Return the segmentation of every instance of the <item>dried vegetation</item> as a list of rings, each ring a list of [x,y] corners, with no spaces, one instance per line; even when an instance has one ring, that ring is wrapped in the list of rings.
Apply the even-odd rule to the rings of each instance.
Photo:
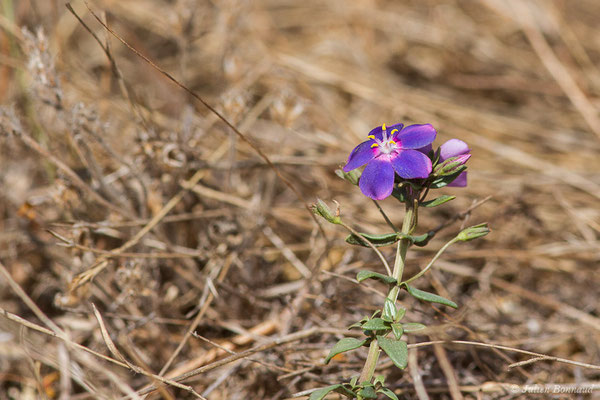
[[[345,246],[343,232],[326,225],[321,232],[305,206],[317,197],[341,202],[344,218],[365,232],[382,225],[376,207],[332,173],[370,128],[384,122],[431,122],[439,131],[438,143],[457,136],[472,145],[468,188],[446,190],[460,197],[445,207],[421,214],[422,229],[431,229],[489,196],[493,196],[443,232],[449,237],[461,224],[489,221],[493,231],[485,240],[453,247],[429,278],[431,288],[461,305],[457,312],[413,303],[408,318],[428,324],[429,330],[412,338],[412,343],[459,340],[493,344],[559,357],[508,367],[534,355],[464,344],[424,345],[411,353],[411,368],[401,375],[385,359],[379,364],[395,391],[407,398],[498,398],[514,396],[507,384],[594,383],[600,381],[600,368],[572,362],[600,365],[599,331],[600,187],[600,68],[600,9],[596,1],[529,1],[219,0],[94,0],[89,7],[128,42],[214,106],[269,158],[281,177],[249,145],[203,105],[108,34],[80,0],[73,0],[72,8],[98,40],[57,0],[4,0],[1,21],[0,89],[2,104],[0,124],[0,398],[33,399],[138,398],[151,384],[160,387],[150,398],[281,399],[357,374],[365,354],[356,351],[323,366],[323,358],[344,328],[381,305],[383,287],[352,281],[359,268],[382,268],[372,251]],[[414,272],[431,256],[431,251],[414,251],[407,267]],[[392,199],[382,203],[395,222],[402,220]],[[171,379],[189,373],[182,386]],[[443,234],[430,249],[442,244]]]

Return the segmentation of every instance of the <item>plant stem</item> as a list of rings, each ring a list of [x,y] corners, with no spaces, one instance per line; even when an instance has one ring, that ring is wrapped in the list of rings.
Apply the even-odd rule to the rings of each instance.
[[[407,239],[401,239],[398,243],[394,267],[393,276],[399,284],[401,282],[405,264],[406,254],[411,242]],[[418,203],[408,199],[406,203],[406,211],[401,232],[409,236],[414,230],[416,223]],[[391,300],[395,304],[400,289],[399,286],[393,286],[389,292],[387,298]]]
[[[374,374],[377,361],[379,356],[380,351],[376,338],[371,343],[369,347],[369,352],[362,371],[361,372],[358,382],[361,383],[366,381],[370,382]]]
[[[359,378],[359,382],[370,382],[373,377],[380,352],[377,340],[373,340],[370,345],[368,355]],[[407,250],[410,245],[410,239],[400,239],[397,246],[396,257],[394,265],[393,277],[399,282],[402,278]],[[417,217],[418,201],[414,201],[410,197],[406,202],[406,210],[402,227],[402,233],[409,235],[413,232],[416,224]],[[390,290],[387,297],[395,303],[399,292],[399,287],[395,285]]]

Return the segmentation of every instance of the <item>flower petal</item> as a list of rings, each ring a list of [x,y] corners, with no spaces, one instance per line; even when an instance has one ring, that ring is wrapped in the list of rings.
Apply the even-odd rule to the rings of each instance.
[[[447,185],[449,187],[466,187],[467,185],[467,171],[463,171],[454,181]]]
[[[390,162],[384,159],[377,158],[370,161],[367,165],[362,174],[359,182],[359,186],[363,194],[375,200],[381,200],[389,196],[393,192],[394,178],[394,170]]]
[[[440,161],[443,161],[449,158],[469,153],[470,149],[466,143],[458,139],[451,139],[446,142],[440,146]]]
[[[347,163],[343,168],[343,172],[348,172],[364,165],[373,159],[379,152],[379,148],[371,148],[371,144],[375,143],[372,139],[362,143],[355,147],[349,156]]]
[[[416,124],[404,128],[395,134],[393,140],[403,149],[418,149],[426,146],[434,141],[437,133],[431,124]]]
[[[380,141],[382,138],[382,125],[371,130],[368,135],[372,135],[379,139]],[[388,133],[388,136],[395,128],[399,131],[401,131],[404,125],[402,123],[398,123],[390,126],[385,126]]]
[[[399,152],[396,156],[391,159],[391,161],[393,168],[399,176],[406,179],[421,178],[427,178],[432,170],[432,162],[427,156],[417,150],[404,150]]]

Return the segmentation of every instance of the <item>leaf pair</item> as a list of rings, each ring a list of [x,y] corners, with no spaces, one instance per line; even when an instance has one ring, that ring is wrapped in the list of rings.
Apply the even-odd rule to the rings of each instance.
[[[403,282],[399,285],[406,289],[409,294],[418,299],[424,301],[446,305],[454,308],[458,307],[456,303],[441,296],[418,289]],[[397,280],[393,277],[372,271],[362,270],[357,275],[357,280],[361,282],[367,279],[373,279],[378,280],[389,285],[393,285],[397,284]],[[384,317],[385,315],[385,305],[384,307]]]
[[[350,244],[366,247],[370,247],[365,240],[368,240],[374,247],[381,247],[391,245],[402,239],[407,239],[417,246],[422,247],[426,245],[434,234],[428,233],[417,236],[413,236],[400,233],[372,234],[361,233],[359,237],[353,233],[346,237],[345,241]]]

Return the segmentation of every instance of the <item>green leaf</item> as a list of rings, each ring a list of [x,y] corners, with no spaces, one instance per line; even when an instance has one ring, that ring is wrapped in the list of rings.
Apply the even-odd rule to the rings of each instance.
[[[361,282],[367,279],[374,279],[379,280],[390,285],[393,285],[397,283],[396,279],[390,276],[379,273],[372,271],[366,270],[362,270],[358,272],[357,277],[356,279],[360,282]]]
[[[347,385],[341,385],[343,386],[334,389],[334,391],[343,395],[344,395],[349,398],[353,399],[356,397],[355,393],[350,390],[345,386]]]
[[[325,398],[325,396],[331,392],[339,388],[343,387],[343,385],[341,384],[337,384],[335,385],[329,386],[324,388],[318,389],[312,392],[309,397],[309,400],[321,400]]]
[[[376,331],[381,330],[385,330],[389,329],[389,327],[382,318],[373,318],[365,323],[364,325],[363,323],[362,329],[367,330]]]
[[[404,332],[404,330],[402,324],[398,323],[391,325],[392,332],[396,338],[396,339],[400,340],[401,337]]]
[[[463,166],[460,168],[455,172],[450,175],[442,176],[440,176],[433,180],[429,187],[432,189],[438,189],[448,185],[450,183],[454,181],[466,168],[466,166]]]
[[[382,387],[385,383],[385,376],[383,375],[376,375],[374,379],[373,384],[374,385],[380,384]]]
[[[395,393],[391,390],[388,388],[384,387],[380,389],[376,392],[383,394],[389,398],[395,400],[399,400]]]
[[[380,247],[389,245],[393,244],[399,240],[399,236],[395,233],[379,234],[375,234],[359,233],[361,237],[351,234],[344,240],[348,243],[353,245],[357,245],[365,247],[371,247],[361,238],[366,238],[372,244],[376,247]]]
[[[391,299],[387,298],[386,297],[384,304],[384,308],[382,317],[385,321],[390,322],[392,322],[396,320],[397,314],[397,309],[394,303]]]
[[[347,328],[349,330],[357,328],[361,328],[363,324],[369,320],[369,318],[368,317],[364,317],[359,321],[354,323]]]
[[[406,309],[402,308],[404,307],[400,307],[399,306],[398,311],[395,321],[397,322],[401,320],[405,315],[406,313]]]
[[[435,234],[433,231],[417,236],[412,236],[412,240],[413,244],[419,247],[423,247],[427,245],[430,240]]]
[[[373,386],[368,386],[361,389],[358,393],[358,395],[365,399],[377,399],[377,393],[374,388]]]
[[[408,350],[406,342],[392,339],[386,338],[382,336],[377,336],[377,340],[379,345],[384,352],[388,355],[393,362],[398,368],[402,369],[406,368],[408,360]]]
[[[329,354],[325,360],[326,364],[335,356],[341,353],[356,349],[364,345],[369,339],[362,340],[354,338],[343,338],[334,345]]]
[[[420,205],[423,207],[427,207],[430,208],[438,206],[455,199],[457,197],[455,196],[443,195],[433,200],[431,200],[422,202]]]
[[[313,391],[309,397],[309,400],[321,400],[325,398],[329,393],[334,391],[341,394],[345,395],[346,397],[353,398],[355,397],[355,394],[344,386],[343,384],[336,384],[330,386]]]
[[[426,329],[426,326],[420,323],[403,323],[402,326],[405,333],[408,333],[417,331],[421,330]]]
[[[407,198],[406,193],[406,188],[404,187],[397,187],[396,184],[392,192],[392,196],[402,203],[405,203]]]
[[[350,381],[350,386],[354,388],[355,387],[357,386],[357,382],[359,378],[359,376],[357,375],[353,377],[352,377]]]
[[[452,301],[438,295],[431,293],[412,287],[404,282],[401,286],[404,286],[408,292],[410,294],[414,297],[420,300],[429,302],[433,303],[437,303],[449,306],[453,308],[458,308],[457,304]]]

